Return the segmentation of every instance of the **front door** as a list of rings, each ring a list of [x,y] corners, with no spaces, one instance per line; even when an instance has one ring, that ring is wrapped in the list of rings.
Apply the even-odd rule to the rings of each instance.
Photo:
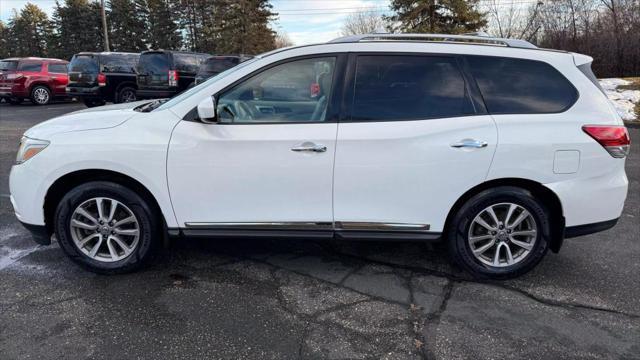
[[[337,77],[337,55],[293,60],[273,66],[240,82],[216,95],[218,124],[183,121],[176,126],[171,139],[168,158],[168,180],[171,200],[181,227],[262,227],[285,228],[290,227],[313,228],[313,224],[322,224],[326,229],[333,222],[332,205],[332,174],[336,143],[337,125],[332,107],[332,89]]]
[[[339,125],[335,165],[334,216],[338,230],[378,230],[420,232],[442,232],[447,213],[463,193],[485,180],[496,148],[497,134],[495,123],[474,96],[475,88],[463,71],[462,60],[447,56],[399,55],[366,55],[353,56],[355,69],[347,99],[348,115]]]

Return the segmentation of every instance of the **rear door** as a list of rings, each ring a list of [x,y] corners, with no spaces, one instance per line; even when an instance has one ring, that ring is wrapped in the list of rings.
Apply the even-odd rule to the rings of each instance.
[[[68,87],[85,88],[91,88],[97,86],[97,78],[99,71],[99,55],[75,55],[72,59],[69,65],[68,82]]]
[[[448,212],[457,199],[466,191],[485,180],[496,148],[497,136],[496,126],[476,96],[477,88],[465,74],[463,61],[455,56],[393,55],[360,54],[352,56],[350,62],[350,84],[345,99],[346,115],[339,124],[334,179],[334,215],[337,229],[360,230],[381,229],[395,231],[441,232]]]

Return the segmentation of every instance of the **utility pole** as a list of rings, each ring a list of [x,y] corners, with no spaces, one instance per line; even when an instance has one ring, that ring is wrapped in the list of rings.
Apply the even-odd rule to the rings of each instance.
[[[109,44],[108,31],[107,27],[106,14],[104,0],[101,0],[101,13],[103,30],[104,46],[104,51],[110,52]]]

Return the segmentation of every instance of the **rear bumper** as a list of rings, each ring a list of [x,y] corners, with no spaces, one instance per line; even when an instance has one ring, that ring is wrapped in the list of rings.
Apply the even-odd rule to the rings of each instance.
[[[0,86],[0,96],[3,97],[28,97],[29,95],[24,87],[25,86],[15,85],[11,86],[3,85],[4,86]]]
[[[177,94],[177,90],[157,90],[143,89],[139,89],[136,91],[136,95],[138,99],[153,98],[168,98],[173,96]]]
[[[617,218],[612,220],[594,223],[569,227],[565,228],[564,238],[570,238],[587,235],[607,230],[615,226],[620,218]]]
[[[36,243],[43,245],[51,245],[51,232],[50,234],[45,225],[35,225],[22,222],[20,223],[30,232],[33,239]]]
[[[102,96],[100,89],[97,85],[96,87],[67,87],[66,92],[67,96],[76,97],[98,98]]]

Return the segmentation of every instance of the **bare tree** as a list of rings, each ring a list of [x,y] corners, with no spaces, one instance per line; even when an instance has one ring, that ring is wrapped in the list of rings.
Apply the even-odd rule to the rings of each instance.
[[[538,24],[540,13],[539,9],[543,4],[541,0],[528,7],[523,5],[522,0],[510,0],[506,1],[498,0],[489,0],[486,4],[486,12],[488,20],[488,25],[487,32],[493,35],[504,38],[516,38],[529,40],[535,36],[539,28]]]
[[[384,32],[387,25],[387,22],[375,12],[368,12],[364,9],[363,11],[355,12],[351,14],[346,18],[341,30],[342,36],[373,33],[378,32]]]
[[[287,47],[295,45],[293,41],[290,38],[287,33],[283,32],[279,32],[276,34],[275,41],[275,48],[280,48]]]

